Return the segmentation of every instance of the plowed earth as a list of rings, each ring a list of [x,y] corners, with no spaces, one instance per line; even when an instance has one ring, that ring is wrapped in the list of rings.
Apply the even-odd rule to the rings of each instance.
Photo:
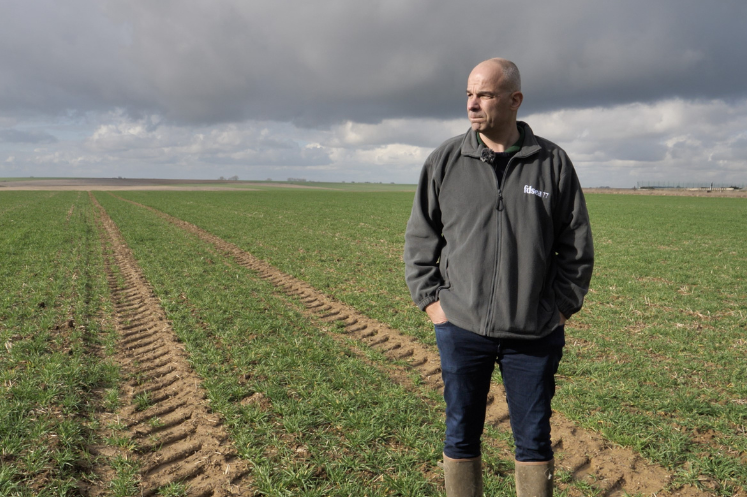
[[[119,454],[135,459],[140,469],[139,496],[153,495],[169,483],[182,483],[188,486],[190,496],[210,496],[249,495],[246,464],[237,458],[217,415],[211,412],[205,400],[200,377],[194,373],[186,360],[186,355],[149,285],[115,225],[92,195],[91,197],[99,212],[103,242],[112,251],[114,264],[107,264],[107,275],[114,304],[116,327],[120,337],[117,357],[124,382],[120,397],[121,407],[116,413],[105,416],[101,421],[102,427],[113,424],[122,425],[136,450],[128,453],[108,446],[92,447],[92,453],[111,459]],[[108,482],[115,476],[103,463],[98,469],[101,485],[86,489],[89,495],[106,495]]]
[[[352,307],[340,303],[316,290],[306,283],[283,273],[232,244],[192,224],[152,208],[117,196],[120,199],[149,210],[214,246],[220,253],[232,258],[241,265],[257,272],[259,276],[271,282],[290,296],[299,298],[310,312],[319,319],[337,324],[336,328],[355,341],[377,350],[392,360],[404,360],[419,374],[423,383],[438,391],[442,391],[438,351],[375,320],[368,318]],[[671,488],[672,475],[663,467],[650,463],[629,449],[611,444],[598,434],[581,428],[558,413],[553,413],[552,429],[558,467],[570,472],[574,478],[592,482],[599,495],[614,496],[629,494],[692,496],[705,495],[700,491],[690,486]],[[486,422],[504,430],[510,430],[508,411],[502,385],[494,383],[491,387]]]

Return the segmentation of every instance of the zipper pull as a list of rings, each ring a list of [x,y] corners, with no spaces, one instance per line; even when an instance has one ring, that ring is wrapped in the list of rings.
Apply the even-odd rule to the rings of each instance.
[[[498,205],[497,209],[498,211],[502,211],[504,207],[503,204],[503,197],[502,192],[499,188],[498,193]]]

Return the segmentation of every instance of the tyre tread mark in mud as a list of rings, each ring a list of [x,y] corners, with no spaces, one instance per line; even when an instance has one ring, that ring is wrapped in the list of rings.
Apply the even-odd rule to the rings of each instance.
[[[120,335],[118,361],[125,380],[121,385],[124,401],[116,415],[137,447],[128,457],[136,457],[141,467],[138,496],[155,496],[161,487],[176,481],[188,484],[188,495],[222,497],[253,494],[249,489],[248,466],[238,458],[217,415],[208,408],[200,378],[189,366],[186,355],[151,288],[114,223],[91,194],[91,200],[97,208],[103,236],[113,251],[113,263],[107,262],[108,281],[110,286],[118,331]],[[106,490],[92,491],[90,495],[102,495]]]

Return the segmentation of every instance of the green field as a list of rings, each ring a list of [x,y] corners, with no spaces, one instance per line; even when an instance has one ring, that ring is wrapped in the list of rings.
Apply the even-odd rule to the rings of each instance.
[[[585,309],[569,323],[555,406],[566,418],[669,469],[678,484],[692,484],[707,494],[729,495],[747,490],[747,260],[742,227],[747,224],[747,201],[739,199],[605,195],[587,196],[598,261]],[[213,408],[222,415],[241,457],[251,462],[255,488],[268,495],[346,495],[356,488],[370,488],[369,495],[440,495],[440,480],[431,469],[439,458],[443,406],[435,393],[394,382],[386,372],[394,366],[372,350],[362,356],[324,331],[326,324],[303,317],[301,304],[152,212],[100,191],[95,196],[118,226],[189,353],[194,369],[202,376]],[[11,344],[0,350],[0,495],[71,495],[76,481],[92,478],[86,445],[95,435],[94,412],[114,409],[105,392],[116,391],[117,372],[111,361],[112,332],[105,318],[111,312],[102,269],[103,257],[92,206],[86,194],[42,192],[0,192],[0,223],[3,281],[0,305],[0,341]],[[385,192],[270,189],[251,192],[119,192],[115,194],[193,223],[358,310],[430,346],[435,342],[424,314],[412,305],[403,280],[402,243],[413,192]],[[485,453],[491,475],[486,488],[498,495],[511,495],[510,436],[492,431]],[[593,494],[594,488],[571,482],[565,491],[572,495]],[[240,402],[259,391],[267,405]]]
[[[193,188],[198,187],[213,187],[218,186],[222,188],[234,188],[238,190],[270,190],[285,189],[289,187],[298,187],[302,189],[315,189],[330,190],[340,192],[415,192],[416,185],[385,183],[372,183],[368,182],[358,183],[338,183],[316,182],[292,182],[284,181],[280,182],[270,181],[248,181],[229,182],[217,183],[175,183],[169,186],[181,186]]]

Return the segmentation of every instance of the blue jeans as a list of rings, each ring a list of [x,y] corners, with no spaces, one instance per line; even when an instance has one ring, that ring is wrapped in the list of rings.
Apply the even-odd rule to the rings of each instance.
[[[448,457],[458,459],[480,456],[480,440],[484,426],[487,398],[492,374],[497,361],[503,379],[509,411],[511,427],[514,435],[516,460],[525,462],[536,461],[547,461],[553,458],[550,435],[551,400],[555,391],[554,375],[557,371],[565,342],[563,326],[557,328],[548,336],[533,340],[491,338],[479,335],[447,322],[434,326],[440,355],[446,407],[446,430],[444,453]]]

